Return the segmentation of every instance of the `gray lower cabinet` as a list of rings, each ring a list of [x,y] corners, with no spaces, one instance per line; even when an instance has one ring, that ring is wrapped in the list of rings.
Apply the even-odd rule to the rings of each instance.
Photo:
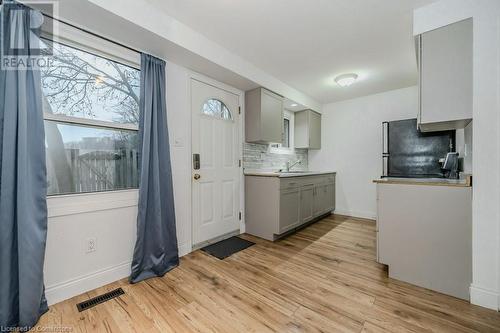
[[[283,233],[288,231],[299,225],[301,222],[300,209],[301,197],[300,199],[301,193],[299,188],[294,188],[290,189],[281,190],[280,196],[279,209],[280,210],[279,217],[279,233]]]
[[[245,176],[245,210],[246,232],[265,239],[273,241],[281,235],[294,229],[321,216],[331,213],[335,207],[335,174],[326,174],[284,178],[260,176]]]
[[[300,190],[300,212],[301,222],[304,223],[308,222],[312,220],[314,216],[313,212],[314,196],[314,185],[310,184],[311,185],[303,185]]]
[[[330,183],[326,183],[315,187],[314,194],[315,199],[314,201],[315,205],[314,210],[314,215],[321,215],[330,211],[333,211],[335,207],[335,197],[334,184]]]
[[[316,216],[320,215],[325,211],[326,207],[325,203],[326,201],[326,184],[322,184],[314,187],[313,196],[314,194],[314,205],[313,214]]]
[[[472,279],[472,187],[389,184],[377,184],[377,256],[378,262],[388,265],[389,277],[460,298],[469,300],[469,289]]]
[[[326,193],[325,198],[326,196],[325,208],[325,212],[331,211],[330,212],[335,210],[335,187],[334,183],[328,183],[326,186]]]

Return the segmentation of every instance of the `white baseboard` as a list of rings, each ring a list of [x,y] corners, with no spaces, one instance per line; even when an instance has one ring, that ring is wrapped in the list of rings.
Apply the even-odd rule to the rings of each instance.
[[[334,214],[336,214],[354,217],[362,218],[367,219],[371,219],[375,220],[376,218],[376,213],[370,212],[359,211],[349,210],[340,209],[336,208],[334,212]]]
[[[129,276],[131,271],[131,262],[127,262],[86,275],[47,287],[45,292],[48,303],[50,305],[54,304],[73,297],[108,284]]]
[[[470,297],[471,303],[480,306],[498,311],[500,308],[500,296],[498,292],[488,290],[472,285],[470,287]]]
[[[190,243],[186,243],[178,246],[179,256],[180,257],[184,256],[192,252],[192,247]]]
[[[47,287],[45,291],[48,304],[52,305],[65,300],[114,282],[127,277],[130,276],[131,270],[131,262],[126,262],[121,264],[95,272],[73,279]],[[184,244],[179,247],[179,256],[181,257],[188,254],[192,251],[190,244]]]

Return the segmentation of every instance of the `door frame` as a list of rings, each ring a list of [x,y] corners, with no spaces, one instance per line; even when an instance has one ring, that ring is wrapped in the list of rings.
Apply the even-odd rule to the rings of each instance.
[[[190,72],[188,83],[189,99],[189,110],[190,128],[189,139],[190,143],[189,150],[189,164],[192,171],[193,166],[192,161],[193,148],[192,135],[193,112],[191,102],[192,104],[192,88],[191,81],[195,80],[233,94],[237,95],[239,99],[239,105],[241,112],[239,115],[238,125],[239,135],[238,150],[241,161],[241,165],[239,173],[240,190],[239,201],[239,210],[241,213],[241,219],[239,222],[240,229],[239,227],[240,234],[245,232],[245,190],[243,160],[243,146],[245,135],[245,93],[241,90],[196,72]],[[195,227],[193,209],[193,183],[191,178],[190,180],[190,216],[191,232],[190,236],[191,240],[191,251],[193,251],[200,247],[195,248],[194,239],[194,229]],[[211,243],[222,239],[214,239]],[[221,235],[223,239],[227,235]],[[193,172],[190,171],[189,175],[191,176]]]

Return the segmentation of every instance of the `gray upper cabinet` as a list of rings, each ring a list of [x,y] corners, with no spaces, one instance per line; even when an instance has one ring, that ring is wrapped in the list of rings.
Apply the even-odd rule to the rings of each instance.
[[[321,149],[321,114],[318,113],[312,110],[303,110],[295,113],[295,148]]]
[[[463,128],[472,120],[473,66],[473,31],[472,18],[421,34],[417,41],[417,57],[419,65],[419,127],[421,131],[436,131]]]
[[[283,137],[283,126],[284,110],[283,97],[263,88],[259,88],[246,92],[245,99],[245,123],[246,141],[260,143],[282,143]]]

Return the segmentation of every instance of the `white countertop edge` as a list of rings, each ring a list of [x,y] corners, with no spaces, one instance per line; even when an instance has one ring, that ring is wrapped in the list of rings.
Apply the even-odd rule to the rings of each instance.
[[[249,170],[245,170],[244,173],[245,176],[249,176],[272,177],[285,178],[296,177],[300,177],[311,176],[331,174],[336,174],[336,172],[332,171],[312,171],[292,173],[281,173],[273,171],[269,171]]]

